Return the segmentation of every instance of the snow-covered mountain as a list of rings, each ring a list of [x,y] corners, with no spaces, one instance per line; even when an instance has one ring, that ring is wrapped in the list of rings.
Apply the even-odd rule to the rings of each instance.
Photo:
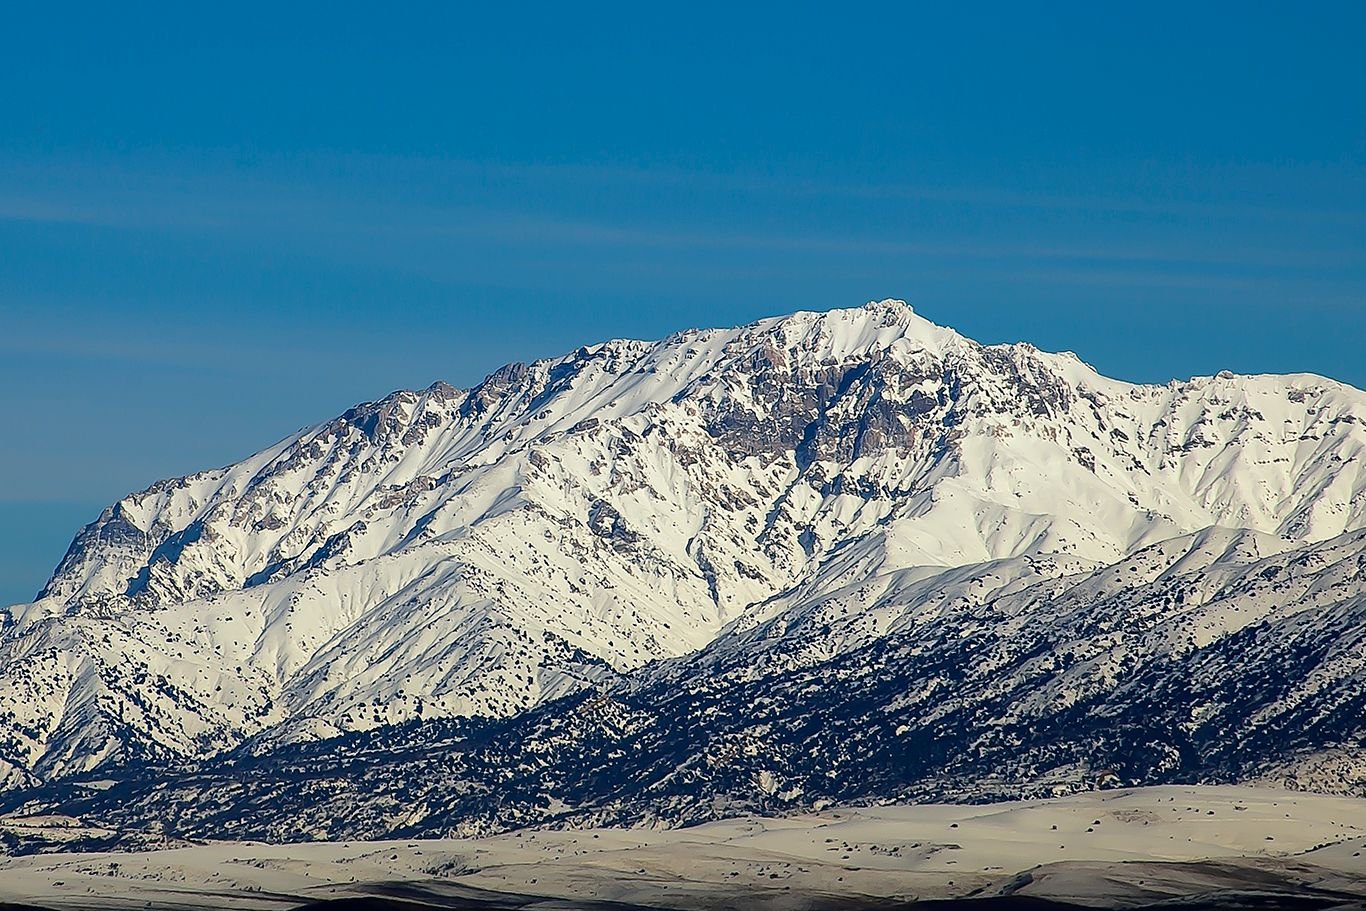
[[[692,823],[739,814],[805,811],[842,803],[1039,797],[1120,784],[1250,781],[1366,797],[1366,531],[1290,548],[1259,533],[1215,528],[1160,542],[1094,571],[1065,559],[1018,557],[911,578],[897,572],[871,581],[869,601],[884,621],[882,634],[841,636],[833,632],[850,593],[836,599],[823,617],[807,609],[782,613],[748,630],[728,630],[706,650],[505,719],[441,719],[253,753],[244,750],[206,763],[133,769],[95,790],[57,786],[13,797],[29,813],[61,812],[119,831],[172,833],[178,837],[284,840],[471,835],[536,824]],[[820,655],[811,643],[842,643]]]
[[[577,691],[706,693],[752,674],[776,687],[895,646],[973,662],[1000,726],[1086,702],[1140,663],[1183,662],[1237,636],[1244,626],[1171,600],[1161,579],[1180,576],[1186,599],[1218,590],[1261,559],[1318,559],[1315,546],[1348,547],[1366,523],[1366,393],[1317,376],[1220,376],[1150,387],[1106,379],[1071,354],[1046,354],[1028,345],[983,346],[919,317],[903,302],[885,301],[854,310],[794,314],[735,329],[688,331],[656,343],[616,340],[529,365],[507,365],[467,392],[442,385],[395,394],[303,431],[236,465],[154,485],[113,505],[79,534],[37,601],[0,614],[0,780],[7,787],[124,767],[137,760],[205,757],[247,743],[255,751],[425,718],[519,716]],[[902,696],[924,720],[948,715],[957,676]],[[1319,705],[1341,680],[1361,682],[1347,661],[1305,699]],[[1001,654],[969,651],[984,636],[1004,643]],[[1132,614],[1129,624],[1099,635],[1092,628]],[[1353,595],[1334,609],[1356,623]],[[1083,597],[1064,618],[1062,597]]]

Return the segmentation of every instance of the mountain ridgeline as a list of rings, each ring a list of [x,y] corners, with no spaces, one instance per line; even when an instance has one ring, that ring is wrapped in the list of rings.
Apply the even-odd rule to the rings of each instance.
[[[902,302],[884,301],[858,309],[795,314],[734,329],[688,331],[655,343],[615,340],[551,360],[506,366],[465,392],[442,384],[362,405],[229,467],[166,481],[120,500],[79,533],[37,600],[0,612],[0,789],[33,806],[209,837],[357,837],[487,831],[533,822],[694,821],[746,810],[796,810],[832,801],[1054,793],[1107,781],[1268,780],[1345,793],[1366,793],[1366,393],[1315,375],[1207,377],[1149,387],[1106,379],[1072,354],[1046,354],[1029,345],[984,346],[922,319]]]

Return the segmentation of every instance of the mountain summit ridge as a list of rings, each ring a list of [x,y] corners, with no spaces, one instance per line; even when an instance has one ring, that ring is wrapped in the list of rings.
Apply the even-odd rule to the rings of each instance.
[[[282,744],[438,716],[508,716],[710,646],[724,632],[755,628],[780,615],[820,614],[837,601],[871,625],[827,648],[808,630],[817,652],[836,654],[878,638],[878,600],[919,579],[1001,561],[1044,560],[1065,576],[1097,571],[1158,543],[1223,525],[1264,536],[1263,547],[1289,550],[1366,528],[1366,393],[1313,375],[1218,376],[1146,386],[1105,378],[1073,354],[1045,354],[1027,343],[982,346],[890,299],[859,308],[773,317],[734,329],[689,330],[656,342],[614,340],[527,364],[507,364],[467,391],[439,383],[354,407],[231,466],[158,483],[120,500],[80,533],[36,602],[0,613],[0,785],[17,785],[120,767],[137,759],[209,756],[251,741]],[[892,579],[880,594],[858,594],[862,580]]]

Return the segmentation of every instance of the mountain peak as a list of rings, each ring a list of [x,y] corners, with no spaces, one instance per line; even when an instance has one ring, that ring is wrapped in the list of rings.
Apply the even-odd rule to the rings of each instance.
[[[871,300],[858,309],[865,311],[885,319],[891,319],[909,324],[910,320],[918,316],[912,306],[907,301],[893,298],[878,300]],[[922,317],[919,317],[925,322],[929,322]]]
[[[925,352],[940,356],[949,351],[976,344],[948,328],[939,325],[921,316],[905,301],[894,299],[867,302],[862,307],[834,309],[825,311],[802,311],[760,321],[738,330],[742,337],[751,333],[761,335],[766,342],[816,360],[838,362],[856,359],[874,352],[912,353]]]
[[[775,316],[739,328],[692,330],[655,342],[617,340],[498,370],[467,392],[440,383],[354,408],[233,466],[159,484],[122,500],[80,533],[37,604],[0,613],[0,692],[33,694],[20,704],[0,702],[0,774],[67,774],[155,751],[189,755],[229,748],[255,736],[290,739],[440,716],[506,715],[708,645],[727,624],[757,624],[778,608],[856,641],[884,629],[878,591],[943,569],[1031,557],[1076,566],[1111,563],[1152,544],[1220,523],[1307,543],[1366,526],[1366,395],[1300,378],[1261,378],[1163,387],[1140,387],[1104,379],[1069,356],[1044,354],[1027,344],[982,346],[888,298],[855,308]]]

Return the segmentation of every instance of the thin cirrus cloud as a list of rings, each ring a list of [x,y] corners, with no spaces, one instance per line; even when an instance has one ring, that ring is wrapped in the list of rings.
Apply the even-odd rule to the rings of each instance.
[[[1075,262],[1080,272],[1091,262],[1140,262],[1171,267],[1360,270],[1365,259],[1358,245],[1340,249],[1245,243],[1226,246],[1189,243],[1164,219],[1210,231],[1215,220],[1298,221],[1325,227],[1366,224],[1366,213],[1345,209],[1294,208],[1283,205],[1074,196],[995,189],[789,184],[774,178],[576,166],[477,165],[455,162],[439,166],[453,199],[426,201],[405,195],[403,178],[389,186],[349,182],[301,186],[284,179],[214,175],[209,179],[175,179],[116,169],[109,173],[89,168],[41,174],[0,175],[0,220],[113,229],[259,236],[363,246],[368,239],[436,245],[445,240],[493,246],[539,245],[573,250],[706,252],[723,251],[869,258],[896,257],[954,260],[1019,260]],[[619,211],[608,215],[534,209],[538,187],[548,184],[569,195],[604,187],[694,188],[701,193],[749,193],[754,224],[733,228],[723,208],[708,222],[703,215],[651,215],[649,195],[627,192]],[[862,225],[821,233],[776,231],[764,224],[783,208],[773,195],[858,200],[896,211],[891,226]],[[1135,217],[1120,236],[1079,241],[1078,234],[1096,232],[1060,224],[1045,241],[1014,239],[1020,219],[1009,214],[1021,209],[1078,214],[1082,223],[1105,222],[1120,213]],[[923,226],[895,223],[895,218],[918,205],[967,206],[972,214],[940,231],[952,239],[929,239]],[[460,203],[460,182],[472,187],[469,196],[497,196],[502,184],[513,184],[522,204],[516,207]],[[992,235],[978,224],[1002,216],[1007,228]],[[372,160],[361,171],[369,179],[385,170]],[[1149,273],[1126,277],[1144,283],[1163,276]],[[409,266],[421,273],[426,266],[415,256]]]

